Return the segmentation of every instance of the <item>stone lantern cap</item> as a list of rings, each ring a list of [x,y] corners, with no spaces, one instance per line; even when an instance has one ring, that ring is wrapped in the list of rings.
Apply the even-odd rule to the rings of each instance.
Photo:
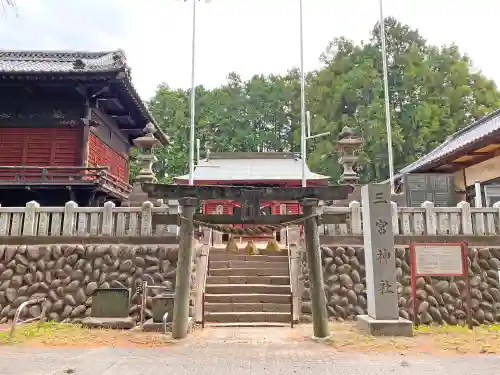
[[[353,131],[350,127],[345,126],[339,135],[340,140],[339,138],[338,145],[342,148],[358,148],[363,142],[360,138],[355,136]]]
[[[133,140],[134,143],[137,147],[145,149],[157,147],[161,144],[161,142],[153,136],[156,131],[153,124],[149,122],[143,130],[145,134],[144,135]]]

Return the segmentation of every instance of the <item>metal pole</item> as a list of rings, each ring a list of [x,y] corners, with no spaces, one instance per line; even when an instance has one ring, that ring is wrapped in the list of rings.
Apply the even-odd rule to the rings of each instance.
[[[307,140],[309,139],[311,131],[310,130],[310,112],[308,111],[306,111],[306,133],[305,142],[304,159],[306,162],[307,158]]]
[[[394,193],[394,164],[393,160],[392,139],[391,125],[390,110],[390,103],[388,81],[388,71],[387,62],[386,43],[385,30],[383,10],[383,0],[379,0],[380,12],[380,33],[382,50],[383,70],[384,85],[385,103],[386,125],[387,141],[388,153],[389,175],[390,179],[391,193]]]
[[[198,137],[196,140],[196,141],[197,158],[195,159],[197,160],[196,165],[198,166],[200,162],[200,140]]]
[[[300,84],[301,90],[301,95],[300,99],[301,103],[301,148],[302,170],[302,187],[305,187],[307,184],[305,173],[306,173],[306,133],[306,122],[305,99],[305,80],[304,63],[303,28],[303,11],[302,0],[299,0],[300,10],[300,62],[301,80]]]
[[[307,133],[307,137],[310,137],[311,135],[311,120],[310,111],[307,111],[306,114]]]
[[[189,185],[193,185],[194,175],[194,164],[195,130],[195,56],[196,34],[196,4],[198,0],[193,0],[192,23],[192,50],[191,73],[191,95],[190,102],[191,106],[190,111],[190,132],[189,155]]]

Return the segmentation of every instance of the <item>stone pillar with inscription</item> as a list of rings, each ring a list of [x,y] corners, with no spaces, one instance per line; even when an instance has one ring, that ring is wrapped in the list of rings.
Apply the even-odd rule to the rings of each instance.
[[[384,336],[412,336],[412,322],[399,317],[394,242],[394,237],[392,225],[390,184],[370,184],[362,187],[361,192],[365,263],[366,273],[366,285],[368,309],[368,314],[357,316],[357,324],[359,328],[373,335]]]

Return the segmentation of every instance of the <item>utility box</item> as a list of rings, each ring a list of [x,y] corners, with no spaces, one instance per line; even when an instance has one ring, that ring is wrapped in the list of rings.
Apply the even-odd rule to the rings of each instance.
[[[175,293],[170,292],[168,293],[163,293],[152,298],[152,306],[153,322],[157,323],[161,323],[165,313],[168,312],[167,322],[172,322],[173,316]]]

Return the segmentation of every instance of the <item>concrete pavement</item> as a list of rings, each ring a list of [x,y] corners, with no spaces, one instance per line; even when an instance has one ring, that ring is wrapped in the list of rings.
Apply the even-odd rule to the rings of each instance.
[[[324,345],[307,341],[290,339],[290,328],[239,329],[231,328],[210,328],[200,332],[195,332],[189,339],[162,349],[133,349],[111,348],[83,349],[61,349],[35,348],[16,346],[0,348],[0,375],[60,375],[64,374],[87,375],[114,375],[191,374],[244,375],[248,374],[271,375],[285,374],[318,375],[328,374],[345,375],[386,375],[390,373],[405,375],[420,375],[424,374],[443,375],[491,375],[500,373],[500,358],[491,355],[459,357],[455,356],[439,357],[431,356],[369,355],[337,353]],[[272,334],[266,336],[266,331]]]

